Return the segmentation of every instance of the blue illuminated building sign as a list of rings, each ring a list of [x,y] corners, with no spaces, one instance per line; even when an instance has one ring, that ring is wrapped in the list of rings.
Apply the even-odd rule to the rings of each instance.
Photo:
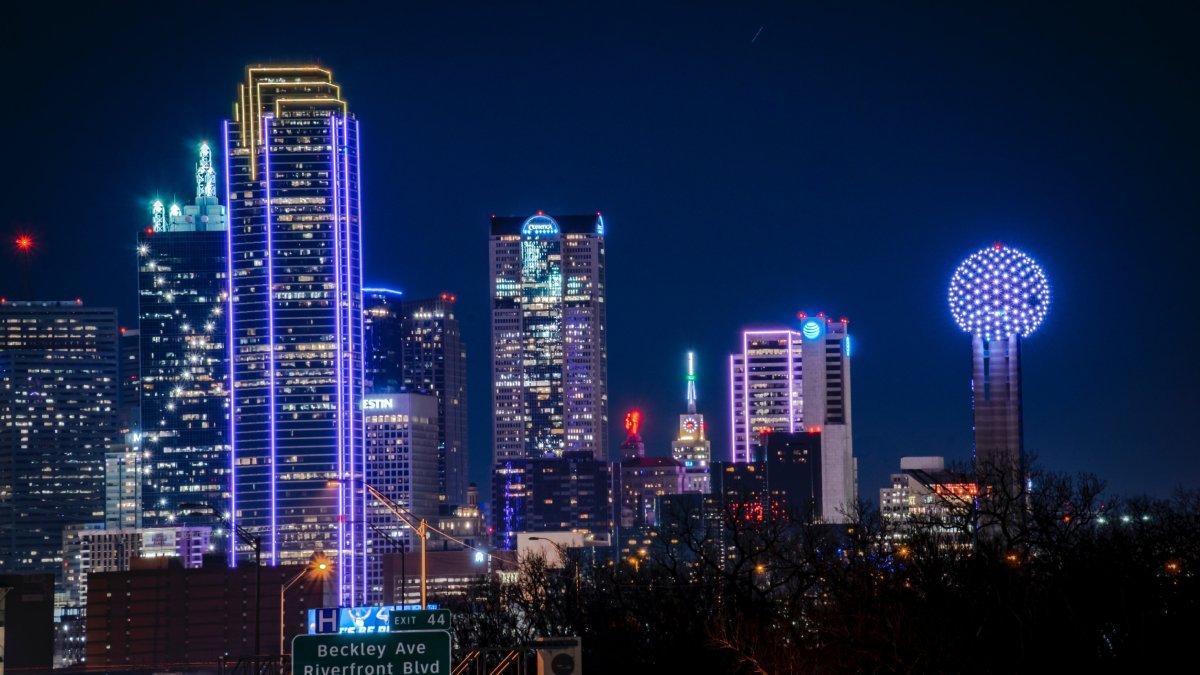
[[[523,236],[554,236],[560,234],[560,229],[558,223],[550,217],[538,214],[526,220],[522,228],[521,232]]]
[[[815,340],[821,337],[824,332],[823,322],[816,319],[806,319],[801,326],[801,332],[805,339],[811,340]]]
[[[386,633],[390,632],[390,615],[392,611],[417,611],[422,609],[418,603],[408,605],[391,605],[309,609],[307,617],[308,621],[308,634],[326,634],[330,633],[357,634]],[[426,609],[435,610],[440,608],[438,604],[428,603]]]

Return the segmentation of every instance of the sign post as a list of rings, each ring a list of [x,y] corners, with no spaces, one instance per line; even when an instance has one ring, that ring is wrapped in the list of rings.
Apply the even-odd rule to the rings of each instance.
[[[296,635],[292,647],[292,675],[449,675],[451,671],[451,645],[449,632],[444,630],[414,630],[396,633]]]

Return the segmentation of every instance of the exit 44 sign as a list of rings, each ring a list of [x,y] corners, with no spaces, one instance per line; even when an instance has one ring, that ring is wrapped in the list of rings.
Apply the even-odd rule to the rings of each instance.
[[[431,630],[451,630],[451,613],[448,609],[431,610],[390,611],[389,625],[391,632],[404,631]]]
[[[393,633],[357,634],[330,634],[296,635],[292,647],[292,675],[449,675],[451,666],[450,634],[442,629]]]

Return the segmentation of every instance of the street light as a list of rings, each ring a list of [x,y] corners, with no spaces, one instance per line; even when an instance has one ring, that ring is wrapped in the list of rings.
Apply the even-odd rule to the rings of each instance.
[[[310,572],[321,577],[328,573],[330,566],[329,562],[321,555],[308,564],[288,581],[280,587],[280,667],[282,668],[286,657],[285,648],[285,592]]]
[[[236,523],[230,520],[214,506],[208,503],[182,503],[177,506],[182,515],[209,515],[226,524],[231,532],[244,543],[252,547],[255,559],[255,656],[261,656],[261,548],[262,540],[260,535],[252,533]]]
[[[345,478],[343,479],[330,479],[329,486],[335,486],[343,482],[352,482],[359,483],[380,503],[414,531],[420,542],[420,588],[421,610],[427,609],[427,580],[426,547],[428,532],[428,525],[426,520],[415,515],[405,509],[361,478]],[[414,517],[418,523],[412,522]],[[407,511],[408,515],[402,512]]]
[[[534,536],[530,536],[528,541],[543,541],[548,543],[553,546],[559,553],[565,563],[570,557],[564,547],[560,544],[552,539]],[[578,596],[579,591],[579,561],[577,557],[573,559],[574,565],[575,589]]]

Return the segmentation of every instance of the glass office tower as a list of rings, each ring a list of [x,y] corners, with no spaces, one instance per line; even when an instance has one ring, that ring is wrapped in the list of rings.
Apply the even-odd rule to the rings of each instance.
[[[163,526],[175,522],[182,503],[208,503],[223,509],[229,493],[228,348],[228,277],[226,211],[217,198],[216,177],[211,150],[206,142],[200,146],[196,175],[196,203],[167,210],[159,200],[152,206],[151,225],[138,235],[140,364],[141,446],[146,455],[141,467],[145,474],[144,499],[146,524]]]
[[[330,71],[318,66],[248,67],[231,119],[224,124],[229,223],[229,254],[233,429],[231,514],[236,523],[263,537],[263,556],[271,564],[305,563],[316,550],[334,558],[341,605],[359,604],[366,598],[366,521],[363,481],[363,331],[359,148],[359,127]]]
[[[118,337],[116,309],[85,307],[81,301],[0,301],[0,570],[16,573],[58,573],[64,564],[63,527],[71,524],[103,522],[105,502],[104,454],[118,441]]]
[[[469,482],[467,433],[466,350],[456,313],[456,296],[447,292],[433,298],[402,300],[400,292],[382,288],[366,288],[364,292],[366,307],[367,337],[367,383],[371,393],[413,393],[434,395],[438,402],[438,500],[446,506],[466,506]]]
[[[492,297],[494,457],[497,466],[516,457],[559,457],[565,452],[587,452],[597,458],[606,458],[608,424],[604,222],[600,215],[552,217],[539,213],[531,217],[492,217],[490,255]]]

